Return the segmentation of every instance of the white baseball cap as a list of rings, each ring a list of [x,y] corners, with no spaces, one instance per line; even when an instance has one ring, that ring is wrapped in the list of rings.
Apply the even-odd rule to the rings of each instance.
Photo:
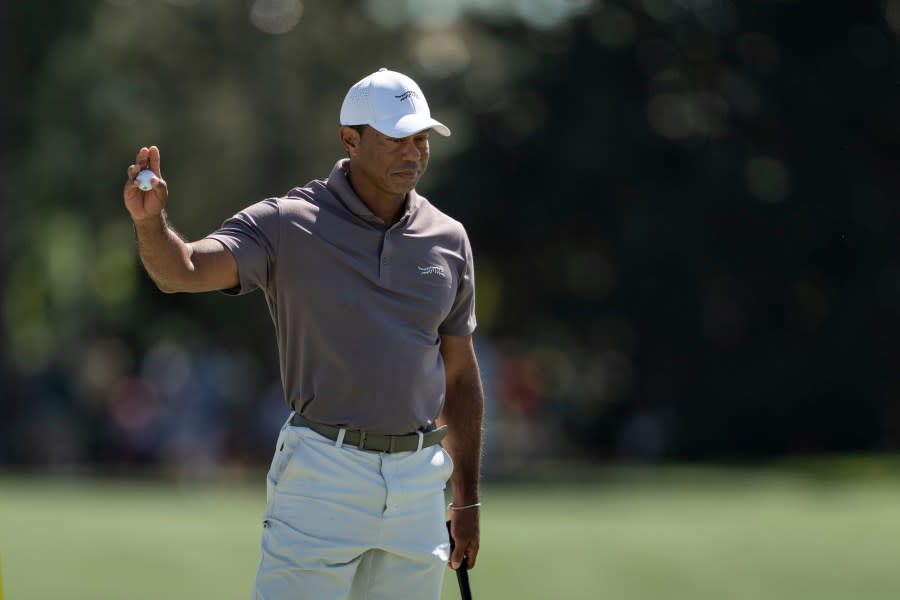
[[[345,97],[341,108],[340,125],[369,125],[387,136],[398,138],[403,138],[427,129],[432,129],[440,135],[449,136],[451,132],[446,126],[431,117],[430,110],[424,95],[418,85],[409,76],[382,68],[376,72],[364,78],[352,86]]]

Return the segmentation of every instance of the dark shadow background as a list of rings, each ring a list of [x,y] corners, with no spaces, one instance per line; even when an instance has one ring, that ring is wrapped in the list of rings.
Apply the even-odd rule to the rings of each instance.
[[[79,0],[49,6],[6,2],[0,10],[2,97],[0,236],[0,465],[69,468],[166,465],[195,476],[228,465],[264,461],[284,415],[271,324],[262,296],[162,295],[141,271],[121,193],[125,169],[141,145],[158,144],[170,189],[169,215],[186,238],[197,239],[248,204],[327,174],[340,155],[337,115],[346,88],[382,65],[408,73],[425,89],[433,114],[454,129],[452,138],[434,140],[432,165],[419,190],[468,228],[476,254],[479,320],[476,342],[489,396],[487,466],[490,472],[513,471],[534,458],[582,457],[618,461],[758,459],[818,453],[892,453],[900,447],[900,262],[897,254],[900,46],[900,2],[822,3],[781,0],[545,0],[515,3],[466,0],[387,2],[256,0],[251,2]]]

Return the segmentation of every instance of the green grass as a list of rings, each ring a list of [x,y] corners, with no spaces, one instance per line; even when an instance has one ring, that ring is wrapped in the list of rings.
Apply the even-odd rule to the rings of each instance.
[[[474,596],[480,600],[573,599],[664,600],[900,599],[900,476],[896,468],[832,470],[797,464],[775,470],[662,468],[630,470],[582,470],[563,476],[534,476],[531,480],[485,486],[482,549],[477,567],[471,574]],[[263,486],[229,485],[180,486],[164,481],[121,481],[0,475],[0,553],[7,600],[58,599],[247,599],[258,558],[259,518],[264,500]],[[448,571],[443,598],[459,598],[454,575]]]

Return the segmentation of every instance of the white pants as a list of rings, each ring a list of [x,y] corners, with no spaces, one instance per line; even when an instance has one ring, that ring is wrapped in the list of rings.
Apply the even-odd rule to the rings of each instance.
[[[445,527],[444,488],[453,468],[451,458],[438,444],[418,451],[388,454],[361,450],[347,445],[341,446],[307,428],[291,426],[288,421],[281,431],[267,479],[267,507],[263,522],[261,558],[254,586],[254,600],[366,600],[439,599],[449,553],[449,538]]]

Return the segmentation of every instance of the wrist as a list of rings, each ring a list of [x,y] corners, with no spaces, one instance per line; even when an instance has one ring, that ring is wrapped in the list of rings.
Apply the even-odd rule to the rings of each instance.
[[[167,228],[167,223],[164,210],[163,212],[139,219],[133,219],[133,224],[136,232],[147,232],[149,233],[163,231]]]
[[[481,502],[480,494],[470,494],[468,495],[461,495],[459,496],[453,495],[451,504],[457,507],[466,506],[476,504],[480,504]]]
[[[481,507],[481,502],[480,502],[469,503],[471,504],[462,505],[451,502],[447,508],[452,511],[473,510],[477,509]]]

